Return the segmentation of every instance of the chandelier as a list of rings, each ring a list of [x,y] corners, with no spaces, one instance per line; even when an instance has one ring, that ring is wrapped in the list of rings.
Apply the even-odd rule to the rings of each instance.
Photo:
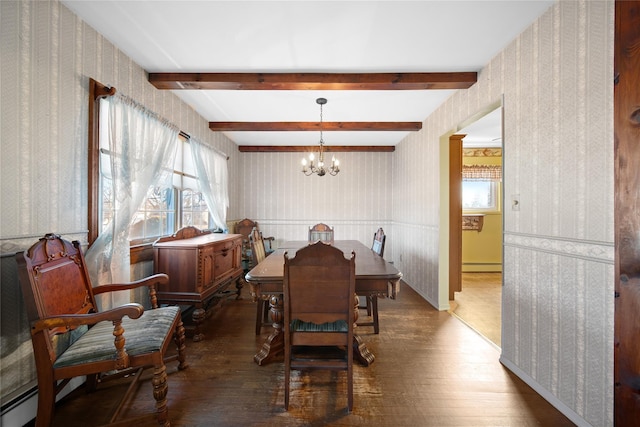
[[[323,98],[319,98],[315,100],[320,106],[320,135],[318,159],[317,165],[315,162],[315,157],[313,153],[309,153],[308,160],[304,158],[302,160],[302,171],[307,177],[315,173],[319,176],[323,176],[328,173],[333,176],[337,175],[340,171],[339,166],[339,161],[334,157],[332,156],[331,165],[328,169],[324,163],[324,156],[323,125],[323,105],[327,103],[327,99]]]

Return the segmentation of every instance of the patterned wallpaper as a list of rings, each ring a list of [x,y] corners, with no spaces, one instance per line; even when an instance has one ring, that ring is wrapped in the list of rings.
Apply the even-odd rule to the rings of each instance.
[[[391,219],[395,209],[392,203],[391,184],[393,152],[358,153],[341,153],[336,156],[340,159],[341,172],[335,176],[303,176],[300,163],[305,153],[242,153],[242,173],[239,179],[242,190],[238,208],[241,216],[257,220],[264,235],[277,237],[276,244],[285,240],[303,240],[307,238],[308,227],[321,221],[334,228],[335,239],[352,239],[370,245],[374,234],[378,227],[383,227],[388,234],[391,230]],[[384,257],[392,259],[391,241],[394,237],[388,236]],[[325,137],[330,142],[330,134]]]
[[[336,227],[336,238],[357,239],[369,245],[374,231],[381,225],[389,235],[384,257],[394,260],[411,286],[437,307],[443,298],[439,285],[440,229],[440,137],[504,97],[504,195],[520,195],[521,210],[505,210],[502,362],[581,425],[613,425],[613,126],[612,111],[613,1],[560,1],[487,65],[472,88],[457,92],[423,124],[423,131],[412,133],[391,153],[341,153],[342,172],[336,177],[304,177],[299,171],[300,153],[239,153],[233,143],[220,134],[210,133],[206,121],[171,93],[155,90],[147,81],[143,70],[56,1],[0,1],[1,70],[0,241],[2,254],[10,254],[51,229],[86,242],[87,102],[89,77],[113,86],[177,124],[183,130],[229,154],[231,208],[227,219],[256,218],[266,236],[273,235],[280,240],[305,238],[308,225],[322,221]],[[3,357],[6,349],[3,332]]]
[[[230,155],[229,169],[233,175],[239,170],[240,157],[235,144],[222,135],[211,132],[206,121],[169,91],[159,91],[148,83],[144,70],[57,1],[1,1],[0,5],[2,30],[2,128],[1,185],[2,214],[0,218],[0,236],[3,253],[11,252],[13,238],[41,236],[51,231],[67,234],[85,234],[87,227],[87,140],[88,82],[90,78],[114,87],[177,125],[184,131]],[[238,194],[237,181],[232,175],[230,193]],[[230,212],[236,210],[235,197]]]
[[[560,1],[488,64],[479,75],[478,82],[469,90],[456,92],[443,106],[425,121],[422,132],[411,135],[398,146],[394,160],[393,192],[394,204],[404,206],[394,214],[395,259],[402,257],[406,261],[398,263],[408,283],[435,305],[443,298],[438,282],[438,208],[431,205],[439,196],[438,152],[440,145],[439,138],[503,97],[504,121],[504,266],[502,354],[501,361],[580,425],[608,426],[613,424],[613,211],[613,1]],[[511,195],[519,195],[520,211],[509,210]]]

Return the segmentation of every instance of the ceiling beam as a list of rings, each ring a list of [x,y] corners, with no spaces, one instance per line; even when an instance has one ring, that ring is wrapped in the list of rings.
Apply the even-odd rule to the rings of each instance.
[[[467,89],[477,81],[477,72],[438,72],[436,73],[149,73],[148,81],[158,89],[173,90],[187,89],[192,90],[415,90],[438,89]]]
[[[239,152],[314,152],[318,151],[319,146],[315,145],[313,146],[238,146]],[[391,152],[395,151],[395,146],[330,146],[324,145],[323,148],[324,152]]]
[[[209,122],[209,128],[213,131],[321,131],[419,131],[422,127],[422,122],[316,122]]]

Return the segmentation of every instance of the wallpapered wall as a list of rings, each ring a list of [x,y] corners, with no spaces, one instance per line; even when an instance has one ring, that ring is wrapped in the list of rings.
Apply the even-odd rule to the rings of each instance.
[[[1,96],[0,103],[1,120],[0,137],[2,147],[0,157],[0,245],[2,280],[1,312],[2,344],[2,394],[20,384],[33,368],[29,334],[18,285],[13,254],[25,249],[46,233],[53,232],[87,243],[87,170],[88,98],[89,78],[114,87],[177,125],[184,131],[229,154],[230,194],[239,195],[238,179],[240,160],[236,145],[222,135],[211,132],[206,121],[169,91],[158,91],[148,83],[145,71],[57,1],[0,1]],[[231,197],[230,215],[237,211],[237,197]]]
[[[242,160],[243,173],[240,178],[240,186],[243,190],[243,197],[239,201],[238,210],[245,217],[257,220],[264,236],[275,236],[277,244],[285,240],[306,240],[308,227],[319,222],[323,222],[334,228],[335,239],[356,239],[370,246],[375,231],[379,226],[390,232],[392,214],[398,207],[393,205],[391,192],[392,154],[387,152],[361,153],[335,153],[340,162],[341,172],[335,176],[304,176],[301,170],[301,160],[306,153],[243,153]],[[385,248],[385,259],[394,259],[390,235]],[[331,134],[324,136],[329,143]]]
[[[504,95],[505,122],[504,161],[504,195],[520,194],[521,211],[505,211],[503,332],[501,361],[581,425],[612,426],[613,258],[613,122],[612,117],[613,1],[561,1],[487,65],[472,88],[458,92],[425,121],[422,132],[413,133],[391,153],[341,153],[342,173],[336,177],[304,177],[299,171],[300,154],[238,153],[231,141],[208,130],[206,121],[168,92],[157,91],[148,84],[143,70],[57,2],[0,1],[2,94],[0,101],[2,121],[0,245],[3,256],[24,248],[45,232],[55,231],[86,241],[86,151],[88,77],[111,85],[177,124],[180,128],[229,154],[231,204],[228,219],[257,218],[264,232],[281,240],[305,238],[308,225],[322,220],[336,227],[337,238],[358,239],[368,244],[376,228],[383,225],[390,235],[385,253],[400,267],[407,282],[436,306],[443,296],[438,277],[440,218],[440,137]],[[5,345],[5,318],[21,319],[15,286],[2,270],[2,356],[11,351],[31,351]]]
[[[439,138],[504,96],[504,191],[507,207],[512,195],[519,195],[520,211],[505,209],[502,362],[581,425],[605,426],[613,424],[613,183],[613,2],[595,1],[560,1],[488,64],[479,75],[478,83],[468,90],[456,92],[441,108],[427,119],[420,134],[412,134],[397,147],[393,170],[393,202],[404,207],[394,212],[394,250],[397,258],[402,254],[406,262],[398,263],[407,281],[429,300],[437,304],[443,291],[438,284],[438,210],[429,204],[439,196],[438,162]]]

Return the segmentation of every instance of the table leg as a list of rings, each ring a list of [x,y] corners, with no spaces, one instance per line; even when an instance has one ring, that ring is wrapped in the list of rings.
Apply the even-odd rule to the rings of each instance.
[[[359,315],[358,309],[359,307],[359,299],[357,294],[354,294],[354,313],[353,326],[354,330],[353,345],[354,358],[361,364],[364,366],[369,366],[375,360],[375,356],[371,353],[364,342],[355,332],[357,326],[357,322]]]
[[[254,357],[254,361],[261,366],[281,356],[284,352],[284,335],[282,331],[283,311],[283,299],[282,295],[271,295],[269,300],[270,310],[274,330],[265,341],[261,349]]]
[[[261,366],[281,357],[284,352],[284,335],[282,330],[283,312],[283,299],[282,295],[272,295],[269,300],[271,317],[272,317],[273,325],[274,330],[264,342],[261,349],[254,357],[254,361]],[[364,366],[368,366],[375,361],[375,356],[370,352],[365,343],[359,336],[354,333],[353,350],[355,359]],[[353,320],[355,329],[358,316],[357,306],[359,302],[356,294],[354,300],[356,307]]]
[[[362,339],[358,336],[354,334],[354,340],[353,345],[354,357],[362,366],[368,366],[375,361],[375,356],[371,353]]]

